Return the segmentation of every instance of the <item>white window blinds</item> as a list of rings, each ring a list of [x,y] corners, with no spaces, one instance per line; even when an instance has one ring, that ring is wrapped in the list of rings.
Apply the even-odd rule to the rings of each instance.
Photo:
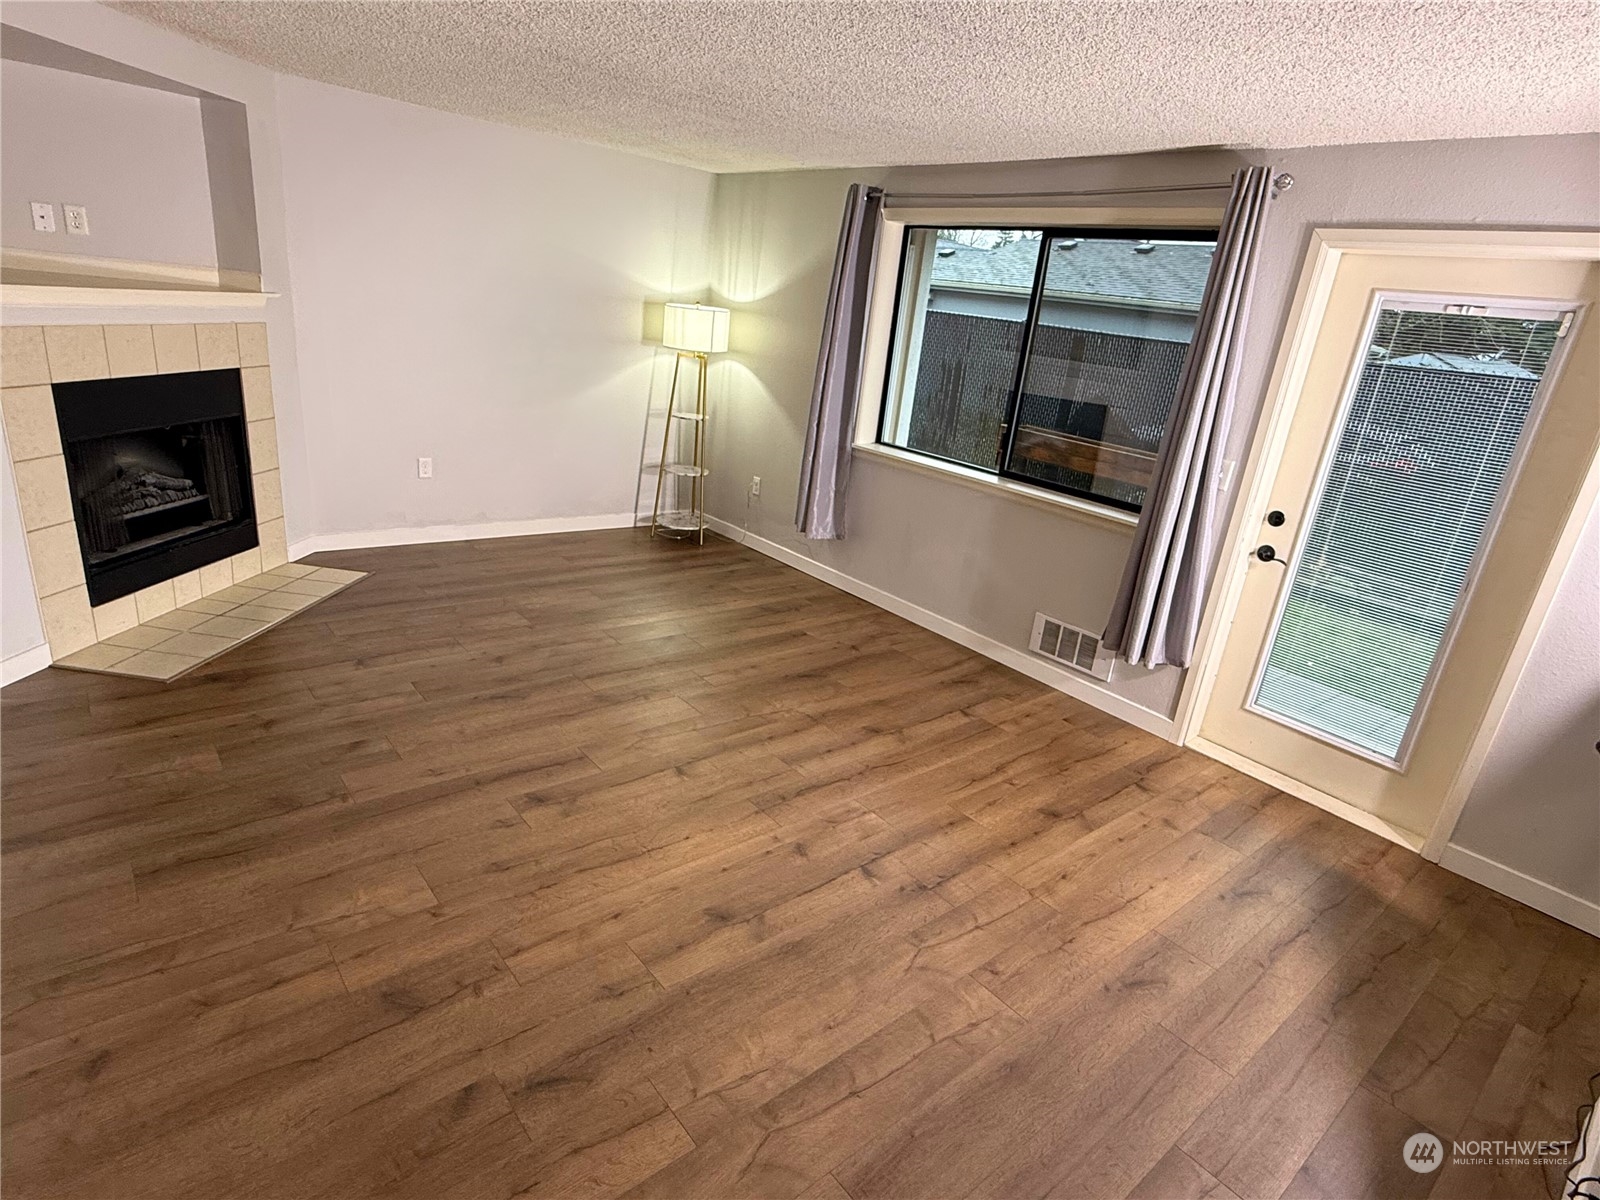
[[[1353,395],[1347,399],[1333,454],[1323,467],[1304,544],[1289,566],[1290,578],[1250,707],[1384,761],[1399,760],[1485,539],[1562,328],[1561,314],[1541,311],[1528,315],[1471,304],[1411,306],[1393,299],[1380,305]]]

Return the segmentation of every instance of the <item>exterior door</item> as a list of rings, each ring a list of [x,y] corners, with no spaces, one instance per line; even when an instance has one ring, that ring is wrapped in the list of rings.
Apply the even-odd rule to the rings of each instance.
[[[1302,795],[1371,815],[1370,825],[1417,847],[1428,834],[1458,770],[1471,751],[1600,442],[1600,324],[1596,319],[1597,267],[1592,261],[1515,260],[1371,254],[1347,257],[1338,267],[1264,509],[1245,518],[1260,525],[1195,743]]]

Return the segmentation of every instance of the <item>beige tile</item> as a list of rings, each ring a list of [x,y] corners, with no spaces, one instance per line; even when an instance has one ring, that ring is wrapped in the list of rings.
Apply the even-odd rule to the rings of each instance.
[[[172,654],[157,650],[145,650],[115,665],[115,673],[133,675],[163,681],[169,680],[199,664],[201,660],[193,656]]]
[[[52,382],[59,382],[105,378],[109,376],[107,349],[102,327],[98,325],[79,325],[75,326],[44,326],[44,337]]]
[[[202,370],[220,369],[240,366],[239,346],[234,324],[199,324],[195,327],[199,365]]]
[[[275,471],[279,466],[275,419],[248,422],[247,428],[252,471],[257,472]]]
[[[127,630],[138,624],[138,615],[134,598],[130,595],[94,607],[93,611],[97,640],[105,641],[117,634]]]
[[[40,608],[47,637],[53,657],[60,657],[77,651],[97,641],[94,622],[85,587],[78,587],[40,600]]]
[[[101,643],[128,647],[134,649],[149,649],[164,643],[179,634],[175,631],[157,626],[136,625],[101,639]]]
[[[150,618],[147,624],[152,627],[168,629],[177,632],[186,631],[216,615],[188,610],[175,610]]]
[[[279,589],[272,592],[262,593],[259,598],[251,601],[251,605],[285,611],[298,611],[323,597],[316,595]]]
[[[268,622],[259,621],[235,617],[230,614],[213,618],[194,627],[192,632],[237,639],[250,637],[268,626]]]
[[[254,602],[258,597],[266,593],[270,589],[252,587],[245,585],[235,584],[212,594],[211,598],[221,601],[227,601],[237,604]]]
[[[38,326],[0,326],[0,385],[7,388],[49,384],[50,375],[42,328]]]
[[[20,510],[25,530],[31,531],[73,521],[72,507],[63,456],[59,455],[14,463],[15,482]]]
[[[286,618],[298,609],[281,609],[259,604],[248,603],[239,605],[229,611],[228,616],[273,624]]]
[[[319,597],[330,595],[340,590],[345,584],[341,582],[335,582],[318,579],[313,576],[287,581],[277,590],[284,593],[296,593]]]
[[[131,657],[138,652],[136,648],[105,643],[96,643],[81,650],[56,660],[56,665],[85,670],[102,670],[113,666]]]
[[[240,644],[239,638],[223,637],[188,631],[177,634],[159,646],[162,652],[189,655],[201,658],[209,658]]]
[[[140,621],[147,622],[158,616],[172,611],[178,604],[172,580],[167,580],[136,592],[134,596]]]
[[[86,584],[80,547],[75,524],[68,522],[39,529],[27,535],[29,556],[32,567],[35,591],[38,596],[47,596]]]
[[[262,367],[268,364],[268,336],[266,323],[240,323],[235,326],[239,349],[240,365],[244,367]]]
[[[220,615],[232,611],[237,605],[230,602],[217,600],[207,597],[187,603],[180,611],[201,613],[210,616]]]
[[[108,325],[103,327],[108,359],[109,373],[113,378],[156,374],[157,365],[153,335],[150,325]]]
[[[156,325],[152,327],[158,371],[164,373],[194,371],[199,369],[198,351],[194,324],[176,324],[172,325]]]
[[[366,573],[357,571],[328,567],[318,567],[313,570],[310,577],[315,580],[327,582],[342,583],[349,583],[364,578]]]
[[[247,367],[241,371],[245,414],[247,421],[271,419],[275,416],[269,368],[262,367]]]
[[[271,569],[267,574],[287,579],[313,575],[318,568],[302,563],[287,562]]]
[[[7,440],[14,462],[63,454],[52,391],[48,385],[27,387],[7,388],[0,395],[0,402],[3,406]]]
[[[195,570],[176,577],[171,581],[174,588],[175,603],[179,606],[183,606],[201,598],[203,594],[201,587],[199,570]]]
[[[283,509],[280,486],[280,472],[275,470],[257,472],[253,478],[256,518],[258,522],[275,519],[283,516]]]
[[[249,586],[252,578],[261,574],[261,561],[259,547],[253,547],[233,556],[232,567],[235,580]],[[258,507],[258,519],[260,515]]]
[[[263,567],[268,570],[286,563],[288,559],[285,524],[282,517],[274,520],[263,522],[258,525],[258,531]]]
[[[199,568],[202,594],[209,597],[233,584],[231,564],[227,559],[206,565]]]
[[[260,591],[267,591],[276,590],[288,581],[291,577],[279,575],[271,571],[262,571],[241,580],[244,586]]]

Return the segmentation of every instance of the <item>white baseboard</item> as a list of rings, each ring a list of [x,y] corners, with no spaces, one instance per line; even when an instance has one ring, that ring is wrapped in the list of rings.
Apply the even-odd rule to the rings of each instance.
[[[1094,680],[1068,672],[1028,653],[1005,644],[819,562],[778,543],[750,534],[736,525],[708,515],[706,523],[710,529],[952,641],[1168,741],[1176,741],[1176,728],[1172,719],[1119,696]]]
[[[554,533],[590,531],[632,527],[636,522],[634,514],[628,513],[546,518],[453,525],[436,525],[316,534],[297,540],[288,546],[288,556],[292,562],[312,553],[330,550],[353,549],[526,536]]]
[[[1444,868],[1556,918],[1585,932],[1600,937],[1600,905],[1544,882],[1455,844],[1447,844],[1438,862]]]
[[[0,686],[8,685],[50,666],[53,660],[48,643],[40,645],[17,653],[0,660]]]

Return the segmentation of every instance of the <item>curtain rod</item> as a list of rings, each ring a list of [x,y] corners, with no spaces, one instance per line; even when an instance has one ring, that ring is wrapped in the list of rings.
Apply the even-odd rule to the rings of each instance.
[[[915,201],[942,201],[989,200],[1008,202],[1041,199],[1227,190],[1233,188],[1233,180],[1221,182],[1157,186],[1000,194],[994,193],[884,193],[884,202],[905,204]],[[1272,180],[1274,194],[1287,190],[1294,184],[1293,176],[1282,172]]]

